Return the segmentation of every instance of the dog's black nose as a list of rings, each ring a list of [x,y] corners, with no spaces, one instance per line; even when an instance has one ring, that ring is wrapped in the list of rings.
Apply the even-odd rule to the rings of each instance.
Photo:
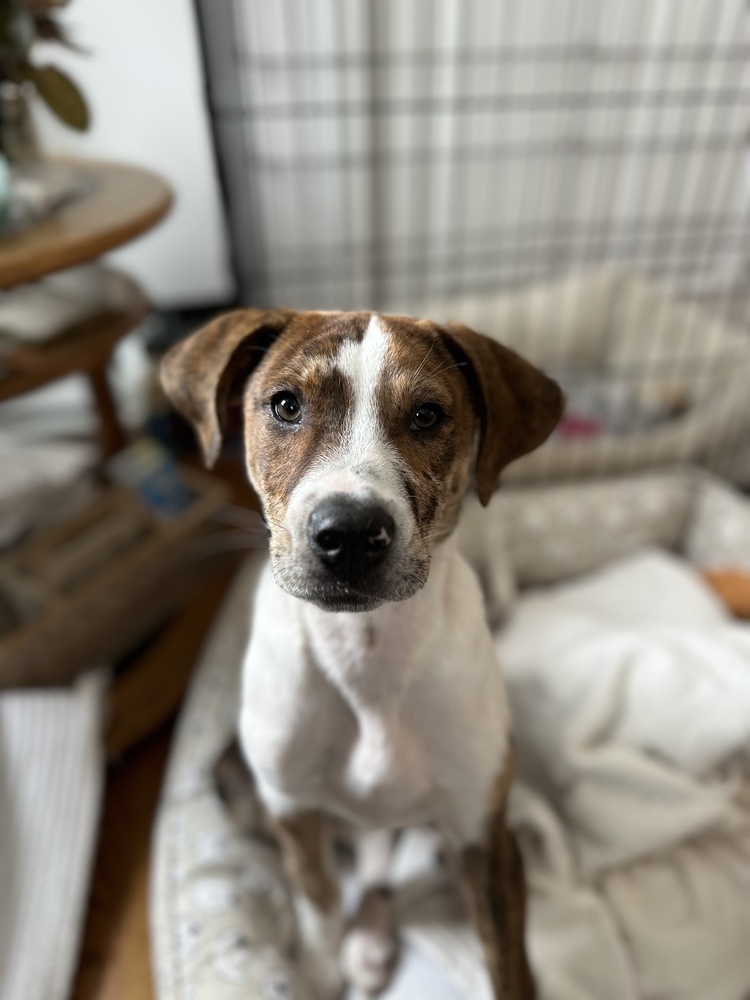
[[[395,532],[394,519],[378,504],[354,500],[345,496],[334,496],[325,500],[311,514],[308,525],[308,537],[311,548],[322,562],[339,578],[349,583],[353,583],[384,560],[392,543]]]

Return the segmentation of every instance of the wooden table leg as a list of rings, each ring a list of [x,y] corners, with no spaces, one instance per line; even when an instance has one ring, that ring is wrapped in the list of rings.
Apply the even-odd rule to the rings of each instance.
[[[87,372],[90,383],[93,391],[100,422],[100,439],[103,451],[106,456],[112,455],[124,447],[127,440],[125,432],[121,426],[107,376],[106,364],[92,369]]]

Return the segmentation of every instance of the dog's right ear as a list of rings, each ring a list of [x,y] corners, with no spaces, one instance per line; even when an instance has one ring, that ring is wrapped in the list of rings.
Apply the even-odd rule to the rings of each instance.
[[[500,473],[506,465],[541,445],[553,431],[562,416],[565,402],[561,388],[541,371],[507,347],[458,323],[450,323],[445,326],[446,345],[461,367],[472,392],[480,425],[480,435],[476,469],[477,492],[482,504],[486,506],[498,484]]]
[[[249,376],[267,349],[296,314],[290,309],[268,310],[245,309],[224,314],[171,348],[162,360],[160,374],[162,387],[175,408],[192,423],[200,443],[205,463],[209,467],[213,466],[220,451],[227,409],[230,403],[239,398]]]

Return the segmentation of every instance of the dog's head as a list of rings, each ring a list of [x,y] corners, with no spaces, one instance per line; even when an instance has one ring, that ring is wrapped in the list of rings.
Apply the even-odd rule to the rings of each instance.
[[[487,504],[502,470],[511,461],[542,444],[558,422],[564,401],[557,385],[511,350],[462,326],[374,314],[244,310],[224,315],[176,346],[164,358],[161,382],[176,407],[193,423],[209,466],[219,454],[227,405],[234,400],[243,401],[248,475],[260,498],[271,535],[271,557],[276,580],[285,591],[332,611],[371,610],[383,602],[407,599],[419,590],[427,580],[432,545],[453,531],[464,494],[474,478],[481,502]]]

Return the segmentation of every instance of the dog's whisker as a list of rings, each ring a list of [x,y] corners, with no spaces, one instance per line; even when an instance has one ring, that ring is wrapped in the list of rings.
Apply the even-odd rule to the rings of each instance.
[[[457,368],[466,367],[468,363],[459,361],[460,362],[449,362],[438,368],[430,372],[426,377],[431,378],[436,376],[444,372]]]
[[[272,518],[266,517],[266,523],[280,530],[288,533],[289,529],[285,525],[278,521]]]
[[[427,373],[420,379],[418,383],[413,385],[413,391],[418,391],[432,379],[439,375],[456,368],[466,367],[468,363],[466,362],[450,362],[434,370]]]
[[[416,382],[420,374],[431,354],[433,350],[435,345],[435,340],[430,345],[429,349],[426,354],[424,358],[416,370],[412,377],[412,381]]]

